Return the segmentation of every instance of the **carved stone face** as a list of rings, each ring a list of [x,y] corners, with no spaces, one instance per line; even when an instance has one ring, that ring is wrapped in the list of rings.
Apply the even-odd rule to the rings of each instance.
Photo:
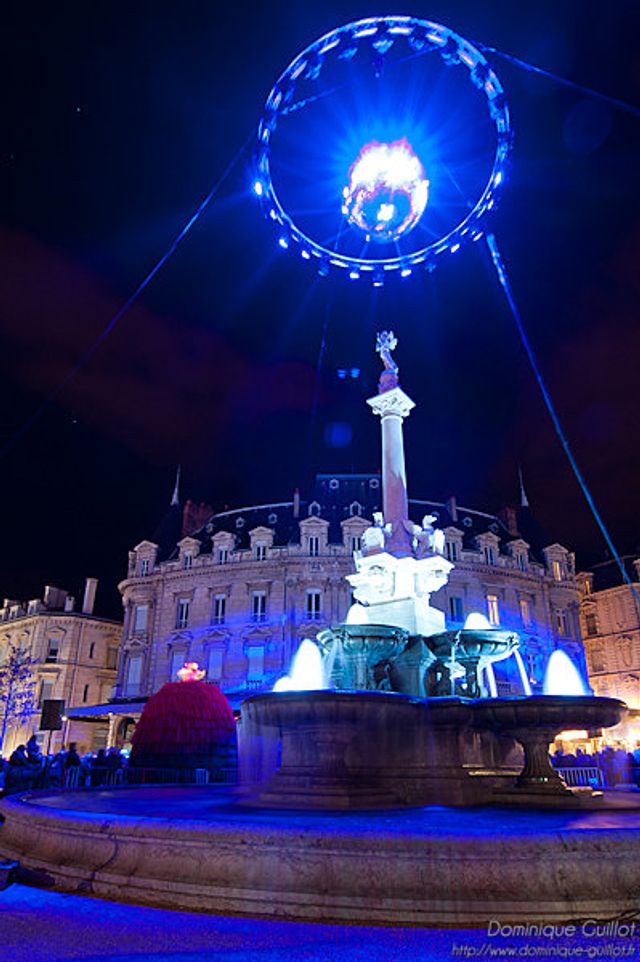
[[[377,602],[389,600],[393,597],[394,583],[393,573],[383,565],[373,565],[360,574],[359,582],[354,593],[357,600],[371,604]]]

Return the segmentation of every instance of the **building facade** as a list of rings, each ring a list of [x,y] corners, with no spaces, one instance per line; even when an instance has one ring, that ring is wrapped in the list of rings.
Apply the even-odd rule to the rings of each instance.
[[[343,623],[352,600],[346,576],[354,571],[354,553],[360,550],[362,535],[381,506],[381,478],[377,475],[319,475],[311,498],[244,508],[218,513],[200,511],[201,524],[194,529],[192,504],[181,512],[175,500],[160,537],[140,543],[130,552],[127,577],[120,585],[124,608],[124,623],[115,696],[124,702],[143,700],[172,678],[185,660],[196,660],[206,669],[208,680],[218,683],[234,703],[252,691],[270,689],[278,677],[286,673],[300,642],[332,624]],[[416,523],[429,513],[445,534],[445,555],[454,565],[447,586],[432,596],[431,603],[445,613],[448,627],[461,627],[469,612],[483,612],[492,624],[515,629],[521,635],[523,667],[534,692],[541,690],[545,667],[553,649],[560,647],[584,670],[579,617],[580,589],[571,552],[561,544],[539,542],[526,502],[520,509],[507,511],[500,517],[460,507],[452,497],[445,503],[409,500],[409,515]],[[498,689],[501,694],[522,692],[523,680],[511,664],[496,665]]]
[[[620,570],[614,562],[594,566],[591,572],[579,575],[582,592],[580,618],[590,682],[596,694],[620,699],[626,702],[630,709],[628,720],[609,733],[609,740],[621,740],[630,750],[640,743],[640,611],[639,607],[640,589],[640,559],[628,557],[621,560],[634,587],[623,581]]]
[[[20,718],[8,718],[1,754],[7,756],[20,744],[24,744],[35,732],[43,750],[56,751],[73,741],[77,742],[79,752],[93,751],[107,744],[107,727],[105,723],[90,723],[65,716],[62,729],[49,734],[40,730],[42,705],[45,700],[60,699],[65,702],[65,712],[112,697],[116,674],[118,651],[122,633],[122,623],[96,616],[93,612],[97,581],[89,577],[86,584],[82,608],[76,612],[74,599],[67,592],[50,586],[46,587],[42,599],[34,599],[24,603],[6,598],[0,612],[0,673],[12,650],[21,652],[30,662],[29,683],[33,692],[33,710]],[[0,718],[5,708],[0,698]]]

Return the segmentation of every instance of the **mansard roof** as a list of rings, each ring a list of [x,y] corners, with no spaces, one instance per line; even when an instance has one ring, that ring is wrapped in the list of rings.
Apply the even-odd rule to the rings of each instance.
[[[366,474],[335,475],[323,474],[317,475],[314,487],[307,499],[300,499],[296,515],[296,502],[290,501],[248,506],[212,513],[204,525],[192,535],[201,542],[201,554],[211,553],[212,538],[221,531],[233,533],[237,549],[248,549],[250,545],[250,532],[260,526],[274,530],[274,547],[300,543],[300,521],[314,516],[328,522],[328,543],[339,544],[343,541],[342,522],[352,516],[371,520],[375,511],[382,511],[382,486],[379,474]],[[419,525],[426,514],[435,514],[435,525],[440,528],[454,527],[462,532],[464,549],[477,549],[476,537],[487,532],[495,533],[500,542],[500,547],[504,552],[506,544],[521,536],[530,544],[532,555],[542,561],[541,549],[550,542],[542,540],[530,520],[530,510],[526,508],[517,511],[518,533],[511,532],[500,517],[481,511],[453,505],[452,501],[444,503],[416,498],[409,500],[410,519]],[[176,545],[180,535],[179,531],[171,546],[165,541],[159,552],[159,560],[166,560],[177,555]],[[524,530],[520,530],[520,513],[525,515]]]

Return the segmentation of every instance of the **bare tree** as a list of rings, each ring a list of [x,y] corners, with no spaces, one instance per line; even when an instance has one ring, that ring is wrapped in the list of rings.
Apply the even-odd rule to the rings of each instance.
[[[23,724],[37,709],[36,696],[36,682],[33,670],[34,662],[29,655],[16,645],[12,643],[6,650],[4,659],[0,665],[0,756],[9,724],[16,722]]]

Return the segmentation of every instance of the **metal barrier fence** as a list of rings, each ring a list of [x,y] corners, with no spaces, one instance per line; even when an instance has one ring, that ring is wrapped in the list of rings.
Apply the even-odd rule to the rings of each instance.
[[[237,773],[235,769],[224,769],[214,770],[211,774],[208,769],[148,768],[128,767],[116,770],[100,769],[86,770],[76,766],[65,773],[64,789],[97,788],[105,788],[130,785],[181,785],[234,784],[237,780]]]
[[[579,767],[557,768],[556,770],[561,776],[569,787],[589,787],[599,789],[605,788],[605,781],[603,773],[599,767],[594,766],[592,767]]]

